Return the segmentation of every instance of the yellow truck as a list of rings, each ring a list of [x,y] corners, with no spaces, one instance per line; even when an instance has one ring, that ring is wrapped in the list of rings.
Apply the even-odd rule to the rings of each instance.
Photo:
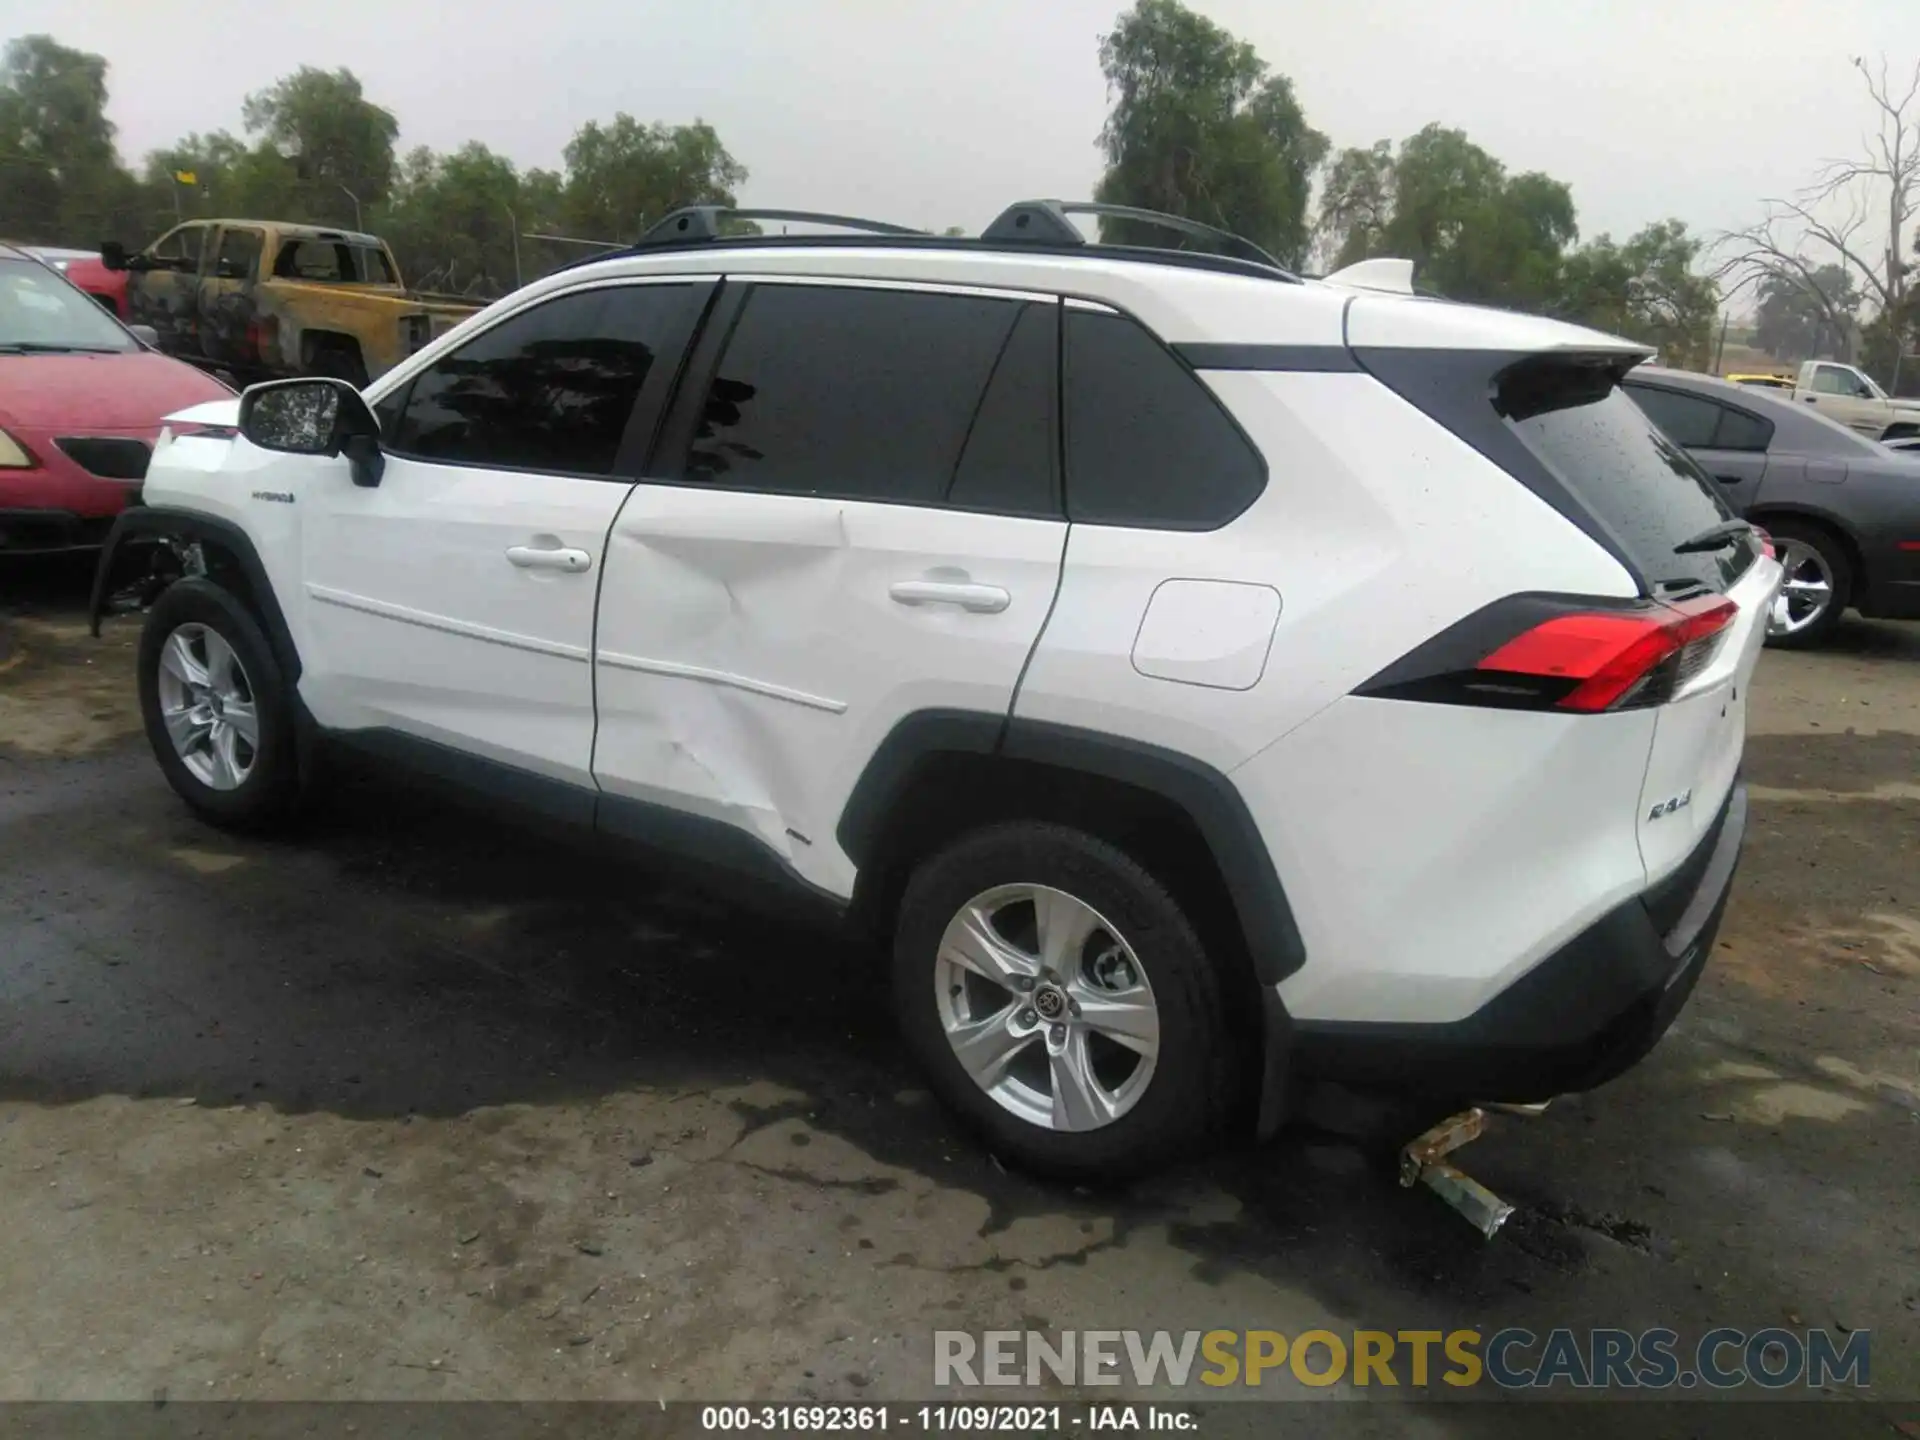
[[[387,244],[372,234],[274,221],[213,219],[183,222],[134,254],[113,241],[102,244],[102,262],[108,269],[127,271],[127,320],[154,327],[163,352],[230,374],[242,383],[284,376],[327,375],[362,386],[476,310],[477,306],[410,294]]]

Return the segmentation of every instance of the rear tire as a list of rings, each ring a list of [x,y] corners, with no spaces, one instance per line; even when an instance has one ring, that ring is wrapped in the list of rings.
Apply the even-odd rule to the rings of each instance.
[[[1767,645],[1780,649],[1812,649],[1828,644],[1852,599],[1855,577],[1849,553],[1837,534],[1817,524],[1785,519],[1762,522],[1788,572],[1785,583],[1790,586],[1824,583],[1828,591],[1825,605],[1816,612],[1797,597],[1809,592],[1783,589],[1768,617]]]
[[[1157,1169],[1217,1138],[1233,1108],[1239,1075],[1217,972],[1178,903],[1150,873],[1109,843],[1061,825],[1019,821],[972,831],[919,865],[903,893],[894,943],[893,988],[900,1028],[935,1090],[998,1153],[1039,1174],[1076,1181],[1114,1181]],[[984,947],[969,941],[983,915],[991,923]],[[959,952],[990,955],[985,966],[956,963]],[[1003,983],[983,977],[998,965]]]
[[[184,579],[166,588],[148,614],[138,650],[138,686],[144,729],[171,788],[199,815],[216,826],[241,831],[269,830],[289,818],[297,806],[300,790],[292,699],[267,640],[247,608],[227,590],[205,579]]]

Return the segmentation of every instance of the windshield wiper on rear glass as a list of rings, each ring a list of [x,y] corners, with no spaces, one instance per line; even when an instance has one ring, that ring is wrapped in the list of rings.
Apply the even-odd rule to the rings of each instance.
[[[19,341],[15,342],[0,342],[0,354],[54,354],[75,353],[102,354],[121,353],[116,347],[106,346],[80,345],[49,342]]]
[[[1721,522],[1702,531],[1674,547],[1674,554],[1706,553],[1724,548],[1752,532],[1753,526],[1745,521],[1736,519]]]

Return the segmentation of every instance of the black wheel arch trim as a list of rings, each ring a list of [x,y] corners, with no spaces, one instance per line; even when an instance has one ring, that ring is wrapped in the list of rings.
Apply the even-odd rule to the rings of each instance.
[[[1220,771],[1191,757],[1141,741],[1044,721],[956,710],[926,710],[903,717],[880,744],[850,794],[834,832],[843,851],[860,867],[873,857],[895,807],[911,803],[912,775],[923,761],[943,753],[998,755],[1127,784],[1170,802],[1190,817],[1209,847],[1228,890],[1256,977],[1263,987],[1271,987],[1303,966],[1306,954],[1293,912],[1264,840],[1238,789]]]
[[[240,526],[228,520],[183,509],[145,505],[123,511],[106,536],[95,572],[88,609],[89,633],[97,638],[119,549],[129,540],[170,537],[216,543],[231,554],[247,578],[258,619],[289,687],[295,685],[301,674],[300,656],[264,565],[250,537]]]

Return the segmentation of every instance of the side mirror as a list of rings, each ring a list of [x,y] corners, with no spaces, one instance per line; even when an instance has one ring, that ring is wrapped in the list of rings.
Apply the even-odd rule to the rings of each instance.
[[[238,429],[248,441],[259,448],[283,453],[348,457],[354,484],[369,488],[379,485],[384,469],[384,455],[380,448],[378,422],[356,388],[338,379],[304,378],[261,383],[248,389],[241,398]]]
[[[157,330],[152,326],[144,324],[133,324],[126,327],[136,340],[149,349],[159,349],[159,336]]]
[[[128,267],[128,256],[124,246],[120,242],[109,240],[101,242],[100,249],[101,262],[104,268],[110,271],[125,271]]]

